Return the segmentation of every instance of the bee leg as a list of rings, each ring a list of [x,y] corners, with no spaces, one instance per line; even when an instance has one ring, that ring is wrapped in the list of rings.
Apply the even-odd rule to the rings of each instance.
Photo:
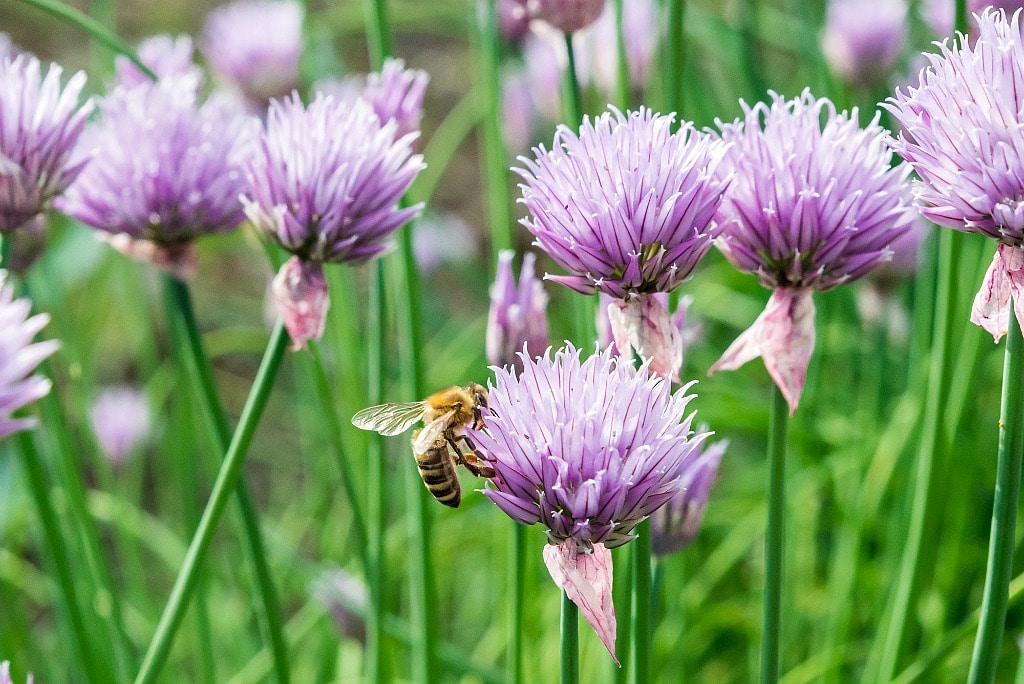
[[[461,461],[471,473],[478,477],[483,477],[489,479],[496,477],[496,472],[491,466],[487,465],[473,441],[466,435],[461,435],[457,438],[466,445],[466,450],[459,448],[456,449]]]

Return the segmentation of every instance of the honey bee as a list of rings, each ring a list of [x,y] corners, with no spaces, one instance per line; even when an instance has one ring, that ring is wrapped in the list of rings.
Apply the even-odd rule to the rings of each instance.
[[[452,387],[442,390],[422,401],[403,403],[389,403],[363,409],[353,416],[352,423],[362,429],[375,431],[387,437],[400,434],[422,419],[424,427],[413,432],[411,443],[418,470],[428,490],[440,503],[454,508],[459,506],[461,499],[461,488],[458,480],[456,466],[462,464],[477,477],[494,478],[495,470],[485,463],[473,442],[465,433],[465,428],[471,426],[476,429],[484,427],[482,411],[488,408],[486,389],[477,383],[463,388]]]

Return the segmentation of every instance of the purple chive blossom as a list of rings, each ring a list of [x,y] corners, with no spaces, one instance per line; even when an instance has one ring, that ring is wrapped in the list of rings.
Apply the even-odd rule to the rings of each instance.
[[[254,108],[264,108],[272,98],[283,98],[298,87],[299,61],[303,43],[302,28],[304,16],[302,5],[294,0],[240,0],[212,11],[207,17],[201,42],[201,49],[216,77],[238,91]]]
[[[597,20],[605,6],[607,0],[526,0],[527,13],[533,18],[541,19],[561,31],[568,33],[573,33],[589,26]]]
[[[39,59],[27,54],[0,57],[0,233],[9,233],[36,219],[48,208],[49,203],[69,186],[88,161],[85,157],[74,159],[71,153],[94,106],[89,102],[79,107],[79,96],[86,79],[84,72],[78,72],[61,88],[61,68],[53,64],[43,76]]]
[[[192,40],[187,34],[173,37],[166,35],[158,35],[146,39],[138,45],[138,55],[140,60],[161,79],[172,78],[190,78],[197,93],[203,84],[203,75],[198,66],[194,64],[194,50]],[[115,57],[115,64],[118,84],[128,87],[152,84],[152,79],[144,73],[130,60],[122,55]]]
[[[51,384],[49,380],[37,375],[31,375],[38,365],[58,349],[58,342],[51,340],[33,343],[33,338],[47,324],[49,317],[45,314],[30,315],[31,303],[26,299],[14,299],[13,288],[5,282],[7,273],[0,270],[0,438],[6,437],[18,431],[35,427],[36,421],[32,418],[13,418],[12,414],[49,393]]]
[[[251,150],[253,123],[224,98],[214,98],[199,106],[190,78],[169,78],[156,84],[114,88],[101,104],[102,118],[88,128],[82,142],[96,156],[58,204],[62,211],[102,232],[116,248],[136,258],[151,261],[184,276],[195,268],[193,240],[204,235],[232,230],[246,218],[238,196],[246,189],[242,163]]]
[[[265,126],[248,170],[249,190],[242,200],[248,217],[261,232],[295,255],[280,271],[274,285],[279,309],[295,344],[302,347],[307,339],[319,339],[329,303],[321,267],[323,263],[363,264],[388,250],[392,233],[421,212],[422,204],[402,209],[397,205],[423,166],[421,155],[413,154],[414,133],[396,138],[397,124],[394,120],[382,125],[371,107],[361,98],[347,103],[321,94],[306,108],[297,95],[271,103]]]
[[[920,10],[920,14],[927,25],[940,37],[946,37],[951,35],[953,31],[955,18],[955,0],[922,0]],[[987,7],[991,7],[994,10],[1005,10],[1007,14],[1024,7],[1024,0],[967,0],[967,13],[979,13]],[[972,32],[977,22],[971,21]]]
[[[368,76],[363,97],[372,107],[382,124],[394,120],[398,126],[396,135],[400,137],[419,130],[425,91],[429,81],[429,75],[423,70],[406,69],[401,59],[387,58],[380,72],[372,73]]]
[[[773,290],[768,306],[754,324],[733,343],[710,371],[735,369],[760,355],[793,411],[798,403],[814,341],[814,306],[810,295],[857,279],[892,257],[891,244],[911,228],[914,218],[907,176],[911,170],[906,164],[892,165],[892,153],[886,145],[886,133],[878,123],[878,114],[863,130],[857,123],[857,111],[837,113],[829,99],[815,99],[806,89],[800,97],[788,101],[773,92],[771,104],[743,105],[745,116],[728,125],[718,122],[723,140],[731,145],[724,164],[735,176],[722,208],[726,218],[719,248],[739,270],[757,275],[762,285]]]
[[[856,84],[869,85],[885,78],[901,53],[905,42],[907,29],[907,6],[904,0],[829,0],[826,23],[821,39],[823,53],[830,68],[845,80]]]
[[[513,250],[505,250],[500,252],[495,281],[490,290],[491,299],[486,336],[486,350],[488,361],[495,366],[513,366],[521,370],[522,359],[519,353],[526,349],[527,356],[538,357],[549,347],[547,317],[546,311],[548,300],[541,281],[535,277],[535,255],[528,253],[524,255],[518,285],[515,281],[512,269]]]
[[[513,43],[519,43],[528,35],[530,27],[530,18],[526,10],[527,0],[498,0],[498,18],[500,34]]]
[[[692,435],[689,384],[673,393],[667,380],[649,372],[646,364],[637,369],[628,361],[602,351],[581,362],[579,351],[570,346],[536,360],[524,354],[521,374],[507,367],[495,367],[496,379],[489,391],[490,412],[485,430],[468,432],[497,474],[484,493],[515,521],[529,525],[541,522],[547,529],[548,544],[543,555],[553,578],[579,606],[614,658],[615,617],[611,599],[611,565],[608,550],[631,541],[634,527],[675,495],[687,463],[699,454],[698,444],[708,435]]]
[[[151,414],[148,400],[144,394],[130,387],[112,387],[102,391],[95,401],[90,411],[90,420],[94,434],[102,451],[116,468],[121,466],[135,447],[139,445],[149,434],[151,427]]]
[[[704,448],[700,455],[688,461],[680,474],[680,487],[666,505],[654,512],[651,518],[651,541],[652,553],[658,557],[674,554],[690,544],[696,536],[702,523],[711,488],[717,476],[720,462],[728,446],[728,440],[723,440]],[[707,426],[703,425],[697,429],[703,432],[707,431]]]
[[[369,596],[367,587],[361,580],[341,568],[324,571],[313,583],[310,589],[311,594],[324,605],[330,614],[339,632],[344,636],[361,643],[365,643],[365,621],[361,616],[365,615],[369,604]]]
[[[665,24],[660,8],[655,0],[629,0],[622,5],[622,26],[630,84],[634,91],[642,91],[648,81],[652,65]],[[605,95],[611,97],[616,91],[618,76],[617,51],[608,47],[616,45],[617,33],[614,4],[607,4],[599,19],[581,37],[585,37],[583,51],[590,57],[589,76]]]
[[[678,343],[663,306],[649,297],[653,293],[671,291],[689,276],[720,230],[717,223],[722,197],[730,181],[729,174],[717,172],[726,147],[686,122],[676,134],[670,130],[674,119],[643,108],[625,115],[615,109],[592,120],[585,119],[578,135],[563,125],[557,129],[552,149],[534,148],[535,160],[519,157],[525,168],[515,170],[523,177],[522,200],[531,215],[522,221],[536,238],[535,243],[571,274],[547,277],[586,295],[601,291],[621,301],[619,314],[611,317],[617,341],[628,339],[642,357],[654,359],[651,370],[672,377],[678,372]]]
[[[926,218],[940,225],[962,231],[980,233],[999,241],[998,251],[975,300],[971,320],[999,340],[1008,329],[1011,293],[1018,322],[1024,321],[1024,167],[1024,112],[1021,108],[1019,92],[1024,91],[1024,51],[1019,25],[1019,11],[1008,21],[1003,11],[987,10],[975,16],[979,33],[972,48],[963,35],[956,45],[944,40],[937,55],[928,55],[930,66],[921,74],[918,87],[900,91],[884,105],[904,128],[893,144],[894,149],[909,162],[921,179],[914,186],[915,201]]]
[[[445,212],[440,214],[436,213],[426,213],[417,222],[413,237],[413,253],[421,272],[428,273],[443,265],[464,262],[472,258],[478,253],[480,236],[463,218],[453,213]]]

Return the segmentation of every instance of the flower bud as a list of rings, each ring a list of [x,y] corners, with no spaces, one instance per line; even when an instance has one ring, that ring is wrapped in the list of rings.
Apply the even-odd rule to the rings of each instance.
[[[720,441],[707,448],[698,457],[687,463],[680,475],[681,485],[667,504],[653,513],[651,519],[651,536],[652,553],[658,556],[664,556],[676,553],[691,543],[697,534],[702,523],[710,489],[716,478],[721,458],[728,445],[728,441]],[[707,426],[700,426],[698,432],[707,432]]]
[[[512,270],[513,251],[505,250],[499,256],[496,279],[491,289],[491,300],[486,337],[486,351],[489,362],[498,366],[514,366],[520,370],[522,366],[522,359],[516,354],[523,350],[524,344],[530,357],[540,356],[548,346],[548,332],[546,312],[548,298],[534,270],[535,256],[529,253],[524,255],[518,286],[515,282]]]
[[[587,27],[597,20],[605,6],[605,0],[529,0],[527,6],[530,16],[543,20],[560,30],[569,33],[573,33]]]

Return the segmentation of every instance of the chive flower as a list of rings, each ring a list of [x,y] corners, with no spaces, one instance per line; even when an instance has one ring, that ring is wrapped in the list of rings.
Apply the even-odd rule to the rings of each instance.
[[[194,49],[191,37],[184,35],[173,37],[166,35],[155,35],[140,42],[137,49],[139,60],[160,79],[173,78],[187,78],[194,84],[194,89],[198,92],[202,86],[204,79],[201,71],[194,61]],[[117,82],[121,85],[130,87],[152,84],[152,79],[138,68],[133,62],[123,55],[118,55],[115,59]]]
[[[690,544],[698,534],[703,519],[711,488],[717,476],[721,459],[728,446],[728,440],[723,440],[701,449],[699,455],[689,461],[680,473],[680,485],[675,494],[667,503],[651,515],[651,551],[656,556],[667,556],[678,552]],[[707,426],[703,425],[698,429],[703,432],[707,432]]]
[[[486,352],[488,361],[495,366],[514,366],[520,370],[522,366],[521,356],[516,352],[524,351],[531,357],[538,357],[548,348],[548,328],[546,311],[548,300],[541,281],[535,277],[535,255],[531,253],[524,254],[518,285],[515,281],[512,269],[512,262],[515,253],[511,250],[503,250],[499,255],[496,277],[490,291],[491,302],[486,333]]]
[[[130,387],[110,387],[103,390],[96,398],[90,410],[90,423],[100,449],[115,468],[122,466],[130,454],[150,433],[152,418],[148,400],[142,392]]]
[[[0,269],[0,438],[6,437],[18,431],[35,427],[36,419],[29,417],[12,417],[15,412],[46,395],[50,391],[51,381],[38,375],[32,375],[38,365],[58,349],[59,343],[52,340],[33,343],[33,339],[50,319],[46,313],[30,316],[31,304],[28,299],[15,299],[12,285],[6,283],[6,272]]]
[[[905,0],[829,0],[825,25],[821,38],[822,53],[831,70],[848,82],[866,86],[884,80],[901,53],[905,43],[907,30],[907,5]]]
[[[77,72],[61,87],[62,68],[51,64],[44,76],[39,60],[28,54],[0,56],[0,233],[7,234],[31,222],[38,222],[54,198],[63,193],[79,174],[88,161],[88,156],[74,156],[75,145],[93,108],[91,100],[80,106],[79,97],[87,76],[82,72]]]
[[[547,529],[547,544],[543,556],[553,579],[580,608],[614,658],[615,619],[611,596],[612,574],[609,550],[633,540],[635,526],[672,498],[681,485],[680,476],[707,434],[694,435],[690,428],[694,414],[689,412],[691,382],[673,393],[668,380],[650,372],[647,363],[638,368],[605,350],[581,361],[580,352],[570,345],[538,359],[523,353],[521,374],[508,367],[495,367],[495,381],[489,389],[489,412],[484,430],[466,430],[497,474],[483,493],[516,522],[529,525],[540,523]]]
[[[606,5],[606,0],[527,0],[526,5],[527,10],[532,18],[541,19],[561,31],[568,33],[573,33],[592,25],[598,18]]]
[[[904,128],[891,145],[914,169],[921,180],[915,183],[914,197],[922,215],[940,226],[986,235],[998,241],[998,250],[975,299],[970,320],[1000,340],[1008,328],[1011,294],[1018,322],[1024,322],[1024,130],[1024,112],[1021,108],[1019,93],[1024,86],[1024,49],[1019,27],[1020,12],[1015,12],[1009,21],[1004,11],[987,10],[975,16],[978,32],[973,47],[962,34],[957,44],[939,43],[939,54],[928,54],[929,65],[921,74],[918,87],[900,91],[884,105]]]
[[[518,44],[528,35],[530,28],[530,18],[526,9],[526,0],[498,0],[497,7],[499,33],[513,44]]]
[[[240,93],[252,108],[262,110],[272,98],[284,98],[299,86],[299,60],[303,45],[302,31],[304,12],[302,4],[294,0],[239,0],[215,9],[206,18],[200,47],[215,77],[228,87]]]
[[[362,97],[370,104],[382,125],[392,120],[397,123],[396,136],[400,137],[415,132],[419,132],[425,92],[430,77],[425,71],[406,68],[403,59],[389,58],[384,61],[381,71],[368,74]]]
[[[215,97],[199,105],[192,78],[179,77],[133,87],[115,86],[100,104],[101,118],[88,128],[82,142],[95,157],[57,205],[65,213],[94,228],[117,249],[137,259],[153,262],[184,277],[193,271],[197,262],[193,241],[200,236],[233,230],[246,219],[239,197],[245,188],[243,162],[250,150],[254,123],[225,98]]]
[[[515,170],[523,179],[521,201],[530,213],[522,222],[536,238],[535,243],[571,274],[546,277],[587,295],[600,291],[622,302],[619,316],[613,316],[612,325],[624,328],[615,338],[628,339],[642,357],[653,359],[652,371],[673,377],[677,372],[681,351],[665,308],[650,295],[670,291],[687,279],[721,230],[718,223],[723,194],[730,183],[730,174],[718,170],[726,147],[709,135],[695,131],[688,121],[672,133],[673,115],[664,116],[645,108],[624,114],[614,109],[582,124],[578,134],[564,125],[557,128],[551,151],[542,145],[534,149],[535,159],[519,158],[525,167]]]
[[[288,99],[272,102],[256,151],[248,165],[249,189],[242,199],[247,216],[263,234],[293,254],[274,280],[274,297],[289,333],[298,348],[322,336],[329,301],[321,264],[327,263],[363,264],[390,249],[392,233],[420,213],[422,204],[401,208],[399,202],[423,166],[421,156],[413,153],[414,132],[397,138],[397,121],[381,123],[371,106],[360,98],[346,102],[320,94],[306,108],[296,93]]]
[[[766,308],[753,325],[732,344],[710,371],[735,369],[759,356],[794,412],[804,383],[815,336],[812,291],[823,291],[856,280],[891,258],[891,244],[910,229],[915,217],[907,176],[911,169],[905,164],[892,165],[892,154],[877,116],[864,128],[859,127],[857,110],[838,113],[829,99],[816,99],[806,90],[792,101],[772,92],[771,104],[743,105],[744,116],[729,125],[718,122],[722,139],[730,145],[725,166],[735,175],[722,207],[725,219],[721,238],[716,243],[729,261],[741,271],[757,275],[761,284],[773,291]]]

